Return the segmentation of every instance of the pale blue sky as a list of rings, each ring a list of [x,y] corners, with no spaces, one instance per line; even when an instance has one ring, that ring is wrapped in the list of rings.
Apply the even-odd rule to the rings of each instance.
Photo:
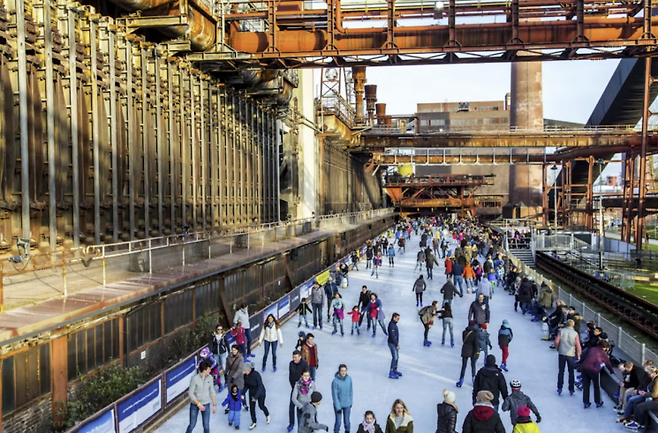
[[[408,114],[415,113],[417,103],[445,102],[454,102],[474,100],[503,100],[505,95],[510,89],[510,63],[502,64],[417,66],[371,67],[367,69],[367,82],[378,86],[378,102],[387,103],[387,114]],[[596,61],[556,61],[543,63],[544,118],[585,123],[599,99],[618,63],[616,60]]]

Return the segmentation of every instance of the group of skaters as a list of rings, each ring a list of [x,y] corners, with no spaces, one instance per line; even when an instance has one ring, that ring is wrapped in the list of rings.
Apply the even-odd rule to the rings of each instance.
[[[590,408],[589,389],[593,387],[596,407],[602,407],[599,376],[603,365],[611,370],[609,342],[599,328],[588,323],[588,336],[580,337],[578,327],[583,318],[558,299],[553,306],[555,296],[551,288],[544,284],[539,286],[502,254],[502,240],[499,235],[468,220],[444,220],[440,218],[421,218],[401,221],[386,234],[368,243],[365,248],[366,269],[377,275],[383,253],[393,250],[389,256],[389,266],[394,267],[394,256],[408,250],[412,232],[420,238],[416,268],[420,273],[412,286],[424,331],[423,345],[430,347],[429,333],[436,319],[442,321],[442,346],[448,341],[454,348],[452,301],[473,293],[474,298],[468,310],[468,326],[463,330],[461,351],[462,365],[457,387],[462,387],[467,367],[470,363],[473,409],[466,415],[461,432],[466,433],[500,433],[505,431],[498,410],[509,411],[514,433],[539,432],[540,413],[529,396],[524,393],[518,380],[507,381],[509,348],[514,336],[509,320],[502,320],[493,338],[490,333],[490,301],[495,293],[513,295],[514,309],[547,329],[544,340],[553,340],[552,347],[558,350],[559,367],[557,393],[562,394],[564,370],[569,374],[568,390],[572,396],[577,388],[582,388],[584,408]],[[343,321],[349,316],[351,335],[360,335],[366,321],[366,330],[375,339],[378,326],[386,338],[391,355],[388,379],[400,379],[404,374],[398,370],[400,314],[393,313],[387,323],[381,299],[364,284],[352,308],[342,299],[336,280],[346,278],[350,268],[342,265],[322,285],[316,280],[308,298],[303,298],[297,309],[298,327],[305,326],[307,331],[301,331],[289,365],[290,402],[288,431],[307,433],[330,428],[317,420],[317,406],[323,402],[323,396],[316,387],[316,374],[319,367],[319,351],[312,331],[323,328],[323,323],[333,326],[332,335],[345,335]],[[240,410],[250,410],[252,430],[257,426],[256,408],[261,409],[268,424],[271,416],[265,404],[266,392],[261,376],[251,359],[252,338],[246,304],[235,313],[233,327],[226,331],[219,325],[208,347],[202,351],[198,371],[190,386],[190,424],[187,431],[191,433],[201,411],[205,433],[208,433],[209,413],[216,410],[215,390],[229,389],[223,403],[230,427],[240,429]],[[617,409],[628,429],[641,429],[653,404],[652,397],[658,398],[658,370],[650,362],[639,368],[627,362]],[[335,373],[331,388],[331,399],[335,414],[334,433],[351,432],[352,383],[346,364],[340,364]],[[403,401],[397,399],[381,427],[372,411],[366,411],[355,430],[359,433],[413,433],[413,419]],[[257,343],[266,345],[261,370],[265,372],[270,351],[272,355],[272,369],[276,371],[276,348],[283,345],[279,322],[269,315]],[[437,405],[437,433],[455,433],[458,410],[454,391],[443,390],[444,401]],[[427,290],[423,269],[431,280],[434,265],[440,266],[437,256],[444,264],[447,280],[440,290],[444,300],[423,305],[423,292]],[[501,364],[497,364],[491,339],[496,340],[501,352]],[[355,267],[363,257],[355,252],[351,261]],[[485,364],[477,371],[476,366],[481,354]],[[235,338],[235,344],[228,346],[228,334]],[[576,379],[575,369],[580,367],[580,375]],[[307,318],[312,313],[312,326]]]

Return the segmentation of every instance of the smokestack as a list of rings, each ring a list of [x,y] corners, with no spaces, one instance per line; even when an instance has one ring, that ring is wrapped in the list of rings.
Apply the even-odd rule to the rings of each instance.
[[[376,110],[377,124],[380,125],[385,125],[386,121],[386,104],[384,103],[377,103],[376,106]]]
[[[375,113],[375,105],[377,101],[377,85],[365,85],[365,92],[366,106],[368,114],[369,122],[372,125],[374,125]]]
[[[352,69],[352,75],[354,87],[356,108],[356,114],[355,118],[357,123],[363,123],[364,108],[363,101],[366,79],[366,66],[354,66]]]

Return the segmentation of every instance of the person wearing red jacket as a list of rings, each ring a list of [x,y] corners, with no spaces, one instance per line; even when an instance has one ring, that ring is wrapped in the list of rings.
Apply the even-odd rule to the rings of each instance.
[[[608,342],[604,340],[597,346],[590,349],[587,354],[581,365],[581,369],[583,388],[583,405],[585,409],[591,407],[590,396],[590,384],[593,383],[594,387],[594,398],[597,409],[604,404],[601,398],[600,383],[600,374],[603,364],[610,372],[614,371],[608,355],[605,351],[608,346]]]
[[[450,257],[447,257],[444,263],[445,267],[445,271],[447,280],[448,281],[452,282],[452,269],[453,263]]]

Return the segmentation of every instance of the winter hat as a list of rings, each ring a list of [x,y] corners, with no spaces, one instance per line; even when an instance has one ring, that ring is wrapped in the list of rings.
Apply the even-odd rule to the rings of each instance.
[[[482,329],[486,330],[487,328],[487,324],[485,323],[481,325],[480,324],[481,329]]]
[[[490,403],[494,398],[493,394],[490,391],[484,390],[477,392],[476,401],[479,403]]]
[[[502,322],[502,326],[506,328],[510,328],[510,325],[507,319],[504,319]]]
[[[526,406],[522,406],[517,409],[517,416],[520,417],[529,417],[530,415],[530,409]]]
[[[299,331],[298,336],[300,338],[305,338],[306,334],[302,331]]]
[[[454,404],[456,400],[456,396],[455,393],[446,389],[445,388],[443,392],[444,398],[444,402],[448,404]]]
[[[333,280],[333,279],[330,275],[327,279],[328,282],[332,282]]]
[[[251,363],[244,363],[243,370],[243,372],[251,372],[253,369],[253,364]]]
[[[320,392],[314,391],[311,395],[311,403],[316,403],[321,402],[322,398],[322,394]]]
[[[496,360],[495,356],[496,355],[490,354],[486,357],[486,361],[485,365],[488,366],[495,366],[496,362]]]

